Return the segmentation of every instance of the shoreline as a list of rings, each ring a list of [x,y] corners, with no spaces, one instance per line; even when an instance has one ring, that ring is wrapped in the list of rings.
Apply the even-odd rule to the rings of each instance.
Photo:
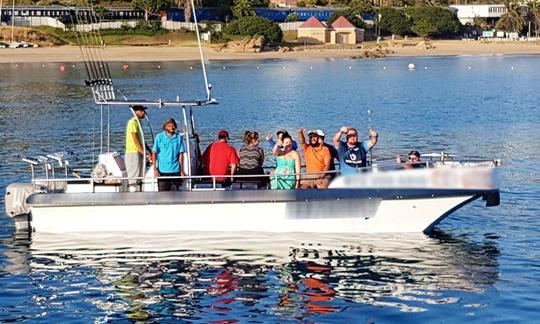
[[[540,55],[540,44],[531,42],[505,42],[501,41],[489,42],[449,40],[429,41],[431,48],[427,49],[422,42],[415,45],[398,41],[393,44],[386,43],[382,48],[391,52],[385,57],[437,57],[464,56],[462,57],[513,55]],[[308,48],[297,51],[279,52],[243,53],[219,52],[208,46],[203,47],[205,60],[214,61],[294,59],[349,59],[359,56],[370,49],[376,47],[376,43],[366,43],[366,49],[334,49]],[[153,46],[149,47],[129,46],[110,46],[103,49],[102,54],[107,62],[137,62],[196,61],[200,60],[198,48],[191,46]],[[0,49],[0,64],[19,63],[60,63],[79,62],[83,61],[80,49],[76,46],[60,46],[56,47],[26,48],[11,49],[7,48]]]

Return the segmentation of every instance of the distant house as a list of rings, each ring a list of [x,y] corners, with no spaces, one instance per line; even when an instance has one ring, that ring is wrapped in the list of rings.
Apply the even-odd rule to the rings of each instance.
[[[331,26],[332,27],[329,31],[330,35],[330,44],[357,44],[357,34],[360,30],[344,17],[341,16],[333,22]]]
[[[306,21],[298,28],[298,41],[308,44],[323,44],[328,42],[329,38],[327,38],[327,26],[320,22],[316,17],[312,16]]]
[[[278,7],[296,7],[298,2],[298,0],[270,0],[270,2]]]
[[[490,24],[495,24],[498,20],[503,14],[507,13],[507,8],[502,4],[487,4],[483,5],[475,4],[469,5],[453,5],[449,6],[450,10],[457,11],[457,16],[462,24],[472,24],[475,17],[479,17],[484,19]]]
[[[308,44],[355,44],[364,41],[364,30],[358,28],[345,18],[346,17],[341,16],[337,19],[334,22],[331,26],[326,26],[326,24],[318,20],[316,17],[312,16],[298,28],[298,41]]]

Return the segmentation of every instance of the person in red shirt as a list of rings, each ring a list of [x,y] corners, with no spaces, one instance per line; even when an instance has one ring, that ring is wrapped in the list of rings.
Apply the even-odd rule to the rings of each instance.
[[[239,161],[238,154],[234,147],[228,144],[229,134],[225,129],[218,132],[218,140],[209,145],[203,154],[201,158],[203,166],[203,171],[205,175],[220,176],[230,175],[231,177],[216,177],[216,181],[227,185],[232,182],[232,178],[237,168]]]

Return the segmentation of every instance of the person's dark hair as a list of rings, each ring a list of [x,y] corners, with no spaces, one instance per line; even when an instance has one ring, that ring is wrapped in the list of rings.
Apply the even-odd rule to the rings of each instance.
[[[419,160],[421,156],[420,153],[416,150],[411,150],[408,155],[408,156],[413,155],[417,157]]]
[[[286,132],[284,133],[283,134],[281,140],[282,144],[283,142],[286,138],[289,138],[291,141],[292,143],[292,137]]]
[[[147,108],[141,105],[134,105],[130,108],[134,111],[145,111]]]
[[[282,129],[280,131],[279,129],[276,133],[276,137],[277,135],[279,138],[280,134],[284,134],[288,132],[287,131]]]
[[[247,131],[244,133],[244,137],[243,140],[246,145],[248,145],[253,141],[259,139],[259,135],[258,132],[254,131]]]

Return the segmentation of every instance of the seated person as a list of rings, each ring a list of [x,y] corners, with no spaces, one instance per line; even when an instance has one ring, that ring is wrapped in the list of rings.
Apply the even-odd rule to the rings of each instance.
[[[373,129],[369,128],[369,140],[363,141],[358,141],[358,133],[356,129],[350,127],[344,126],[334,135],[333,142],[335,147],[338,151],[340,163],[341,175],[350,175],[355,174],[363,168],[367,167],[367,153],[378,143],[378,133]],[[341,137],[346,134],[346,141],[342,141]]]
[[[254,131],[246,131],[244,134],[244,146],[241,147],[239,151],[239,158],[240,160],[237,175],[264,175],[263,165],[265,157],[263,149],[259,147],[259,134]],[[267,177],[239,177],[237,181],[251,181],[261,183],[262,186],[267,183]]]
[[[287,134],[282,136],[283,150],[279,148],[279,143],[274,144],[273,152],[276,156],[276,163],[277,165],[274,173],[271,177],[271,189],[284,190],[299,189],[300,175],[298,174],[301,166],[299,153],[292,149],[292,138]]]
[[[405,163],[405,168],[407,169],[422,168],[426,166],[421,160],[421,156],[419,152],[417,150],[413,150],[409,152],[407,161],[403,161],[400,154],[397,155],[396,160],[397,163]]]
[[[325,171],[329,171],[332,157],[328,147],[324,146],[321,137],[324,138],[324,133],[320,130],[312,130],[308,132],[309,143],[306,143],[304,133],[306,129],[300,129],[298,132],[299,139],[303,152],[306,165],[306,175],[303,175],[300,184],[302,189],[314,188],[323,189],[328,188],[330,177]]]
[[[288,132],[285,130],[278,130],[276,134],[278,147],[279,149],[283,149],[282,140],[284,135],[290,136]],[[273,139],[271,134],[270,134],[266,136],[266,139],[268,143],[271,150],[273,149],[276,143]],[[296,151],[298,147],[297,143],[293,139],[292,144],[292,149]]]
[[[229,134],[225,129],[218,132],[218,140],[209,145],[201,157],[201,161],[203,165],[203,175],[222,176],[220,177],[216,177],[216,182],[219,182],[227,186],[232,182],[232,177],[236,171],[239,160],[238,154],[234,147],[228,144]],[[227,175],[231,177],[223,177]]]

